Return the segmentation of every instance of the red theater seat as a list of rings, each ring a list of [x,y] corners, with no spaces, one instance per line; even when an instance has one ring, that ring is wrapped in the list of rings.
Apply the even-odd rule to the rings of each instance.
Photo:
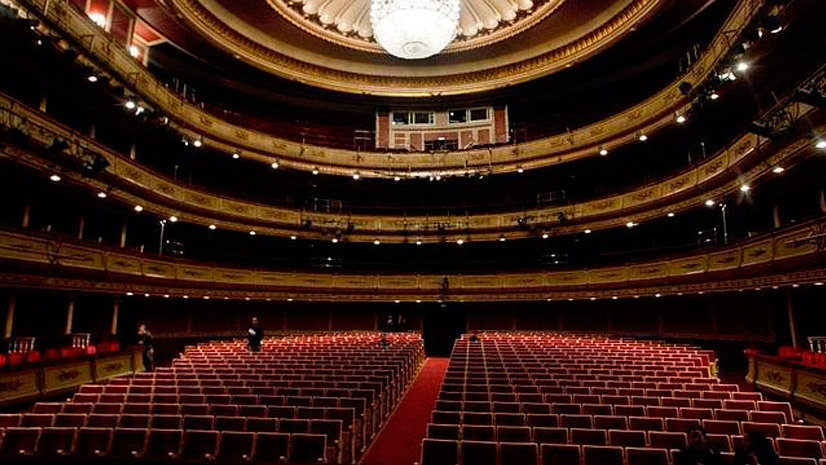
[[[611,446],[632,447],[646,447],[647,443],[646,432],[639,430],[609,430],[609,442]]]
[[[218,441],[218,431],[190,430],[184,432],[181,449],[181,458],[187,460],[199,462],[212,459],[215,455]]]
[[[27,455],[33,455],[35,451],[37,443],[41,433],[41,428],[37,427],[8,427],[5,430],[0,447],[0,455],[10,456]]]
[[[468,441],[461,441],[461,455],[463,464],[486,465],[497,465],[497,442]]]
[[[686,433],[679,432],[665,432],[651,431],[649,434],[649,443],[651,447],[667,449],[680,449],[687,446],[687,440]]]
[[[140,456],[144,450],[146,436],[147,430],[134,428],[119,428],[114,430],[110,449],[108,455],[115,458],[127,458]]]
[[[530,427],[518,426],[497,426],[496,431],[496,440],[499,442],[532,442],[532,431]]]
[[[73,455],[80,458],[93,458],[108,454],[108,449],[112,434],[112,429],[108,428],[103,428],[83,427],[78,430],[76,443]]]
[[[74,445],[76,433],[76,428],[66,427],[47,427],[42,429],[39,441],[38,441],[35,455],[39,457],[53,457],[66,456],[71,454]]]
[[[288,455],[290,439],[290,435],[283,433],[256,433],[256,444],[253,459],[254,463],[282,463],[286,462]]]
[[[517,443],[501,442],[499,445],[499,463],[503,465],[509,464],[520,465],[533,465],[537,464],[538,456],[538,449],[536,444],[526,443]]]
[[[161,460],[166,459],[173,459],[177,457],[183,433],[182,430],[172,429],[150,429],[148,436],[145,451],[143,456],[149,459]]]
[[[220,436],[220,440],[216,458],[219,463],[244,463],[251,459],[253,452],[253,446],[255,437],[253,433],[237,432],[222,432]]]
[[[599,429],[590,429],[570,428],[570,441],[572,444],[587,445],[606,445],[607,443],[606,431]]]
[[[624,449],[620,447],[608,446],[598,446],[586,445],[582,447],[583,465],[624,465]]]
[[[542,461],[542,465],[580,465],[581,461],[581,449],[579,445],[556,444],[543,444],[540,446]]]
[[[779,454],[784,456],[801,457],[820,459],[824,457],[822,442],[812,440],[777,438],[775,442]]]
[[[805,439],[818,441],[822,441],[826,440],[822,427],[818,426],[802,425],[793,425],[787,424],[782,426],[782,430],[784,438],[801,439]]]
[[[436,439],[424,439],[422,446],[422,458],[421,465],[456,465],[459,463],[458,454],[459,443],[457,441]]]
[[[651,448],[627,447],[625,450],[626,454],[627,465],[669,465],[669,457],[668,450],[665,449]]]

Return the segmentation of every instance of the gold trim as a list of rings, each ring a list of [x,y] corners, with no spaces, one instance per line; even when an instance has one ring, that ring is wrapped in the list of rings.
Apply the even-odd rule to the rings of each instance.
[[[244,231],[255,229],[257,233],[281,236],[298,234],[305,238],[326,239],[336,230],[344,231],[351,223],[356,231],[347,237],[349,241],[370,242],[377,238],[389,242],[415,241],[417,237],[426,242],[466,240],[496,241],[503,234],[510,239],[532,237],[535,233],[518,229],[518,220],[528,218],[531,225],[556,234],[577,233],[586,228],[596,230],[622,226],[629,221],[637,223],[661,217],[669,212],[677,213],[695,208],[708,198],[718,198],[738,190],[743,183],[752,183],[765,176],[773,176],[771,169],[778,165],[789,167],[808,153],[811,143],[806,133],[778,148],[775,153],[766,153],[772,142],[749,133],[737,139],[701,165],[626,193],[566,206],[508,212],[453,216],[348,215],[308,212],[224,197],[207,191],[193,188],[163,177],[91,139],[51,120],[39,112],[0,94],[0,125],[7,127],[27,127],[32,138],[45,145],[51,143],[53,132],[68,141],[80,141],[87,150],[93,150],[104,156],[110,164],[109,172],[116,180],[121,190],[110,191],[110,197],[133,205],[139,202],[148,210],[176,216],[186,221],[204,225],[215,224],[220,228]],[[52,163],[38,155],[9,146],[0,151],[0,155],[44,171],[53,169]],[[789,103],[787,109],[789,113],[808,118],[819,128],[824,127],[817,117],[816,108],[800,103]],[[65,180],[96,190],[108,187],[98,181],[67,172]],[[563,212],[571,224],[559,225],[558,215]],[[312,229],[304,232],[302,225],[307,219],[313,223]]]
[[[256,299],[298,297],[303,299],[376,301],[426,299],[439,299],[459,301],[608,298],[632,298],[639,295],[695,293],[701,291],[715,292],[746,288],[775,286],[797,282],[812,282],[826,277],[826,268],[807,268],[821,265],[825,248],[823,243],[803,246],[807,252],[793,255],[774,254],[776,250],[790,243],[807,243],[812,231],[826,231],[826,216],[773,232],[738,245],[717,249],[710,253],[602,268],[555,272],[498,273],[485,275],[444,274],[326,274],[223,267],[197,262],[147,257],[120,249],[97,247],[85,242],[0,227],[0,259],[26,264],[56,276],[45,278],[54,286],[72,289],[93,287],[96,292],[143,292],[180,295],[243,298],[249,296]],[[744,262],[734,269],[722,271],[684,267],[685,263],[710,263],[711,255],[725,253],[744,257],[755,244],[768,242],[768,262],[775,266],[754,266]],[[0,283],[17,287],[43,286],[43,276],[0,272]],[[67,246],[75,253],[95,258],[96,268],[78,267],[75,261],[64,259]],[[103,273],[105,279],[95,279],[83,284],[80,276],[91,271]],[[170,276],[158,275],[151,271],[160,263],[174,271]],[[665,270],[654,278],[649,270]],[[446,278],[449,285],[446,292],[442,284]],[[776,274],[778,266],[787,271]],[[48,269],[41,268],[47,262]]]
[[[239,151],[242,156],[269,164],[276,159],[285,167],[307,171],[317,169],[323,173],[350,176],[355,170],[365,177],[390,177],[411,172],[417,175],[464,175],[467,171],[491,174],[550,166],[597,155],[599,144],[612,148],[635,141],[635,131],[642,130],[649,134],[671,123],[674,113],[686,109],[687,103],[677,87],[684,80],[695,85],[703,80],[729,51],[729,45],[724,32],[737,33],[747,26],[762,5],[762,1],[741,0],[711,44],[708,50],[687,74],[662,91],[636,106],[597,123],[563,134],[521,144],[439,154],[422,153],[406,154],[360,152],[300,144],[234,125],[203,111],[172,92],[120,47],[114,46],[107,34],[68,4],[68,0],[53,0],[45,10],[27,0],[19,0],[43,14],[67,34],[75,38],[78,46],[87,50],[142,97],[168,114],[176,127],[194,135],[203,136],[206,145],[229,152]]]

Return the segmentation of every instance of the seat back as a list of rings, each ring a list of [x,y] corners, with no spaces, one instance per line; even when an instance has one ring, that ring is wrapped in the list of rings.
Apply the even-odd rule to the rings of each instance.
[[[285,462],[288,457],[288,452],[290,441],[290,435],[285,433],[256,433],[256,444],[253,459],[254,462],[275,463]]]
[[[113,433],[111,445],[108,456],[119,458],[136,457],[143,453],[146,440],[146,430],[138,428],[116,428]]]
[[[221,433],[218,451],[216,457],[217,461],[221,463],[241,463],[252,457],[252,450],[255,437],[253,433],[225,431]]]
[[[458,457],[459,443],[458,441],[438,439],[428,439],[423,440],[422,447],[422,456],[421,465],[457,465],[459,462]]]
[[[181,449],[181,458],[197,461],[202,461],[215,456],[218,439],[218,432],[214,431],[198,430],[188,430],[184,432],[183,441]]]
[[[47,427],[42,429],[40,438],[37,445],[36,455],[40,457],[52,457],[63,456],[71,454],[74,445],[76,433],[76,428],[70,427]]]
[[[467,463],[477,465],[497,465],[497,443],[488,441],[462,441],[461,445],[462,463]]]
[[[301,464],[315,464],[325,459],[326,455],[326,436],[322,435],[297,433],[292,435],[291,434],[289,459],[290,463]]]
[[[34,453],[41,433],[41,429],[36,427],[7,427],[0,446],[0,455],[12,456],[17,455],[30,455]]]

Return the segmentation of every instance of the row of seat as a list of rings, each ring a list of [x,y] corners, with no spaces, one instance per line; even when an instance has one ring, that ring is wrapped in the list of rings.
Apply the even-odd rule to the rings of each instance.
[[[508,442],[526,442],[587,445],[609,445],[627,447],[657,447],[669,449],[679,449],[687,446],[687,432],[663,432],[659,431],[569,428],[536,428],[517,426],[447,425],[430,423],[427,430],[427,437],[438,439]],[[782,455],[821,458],[825,457],[823,433],[820,429],[798,431],[791,434],[803,437],[789,438],[785,437],[769,438],[776,446],[778,451]],[[731,451],[743,442],[743,433],[731,433],[708,433],[708,440],[717,451]]]
[[[203,394],[197,394],[186,392],[178,394],[159,393],[149,394],[100,394],[78,393],[71,398],[71,402],[88,403],[158,403],[162,404],[177,403],[199,403],[222,404],[255,405],[280,405],[289,404],[292,398],[298,403],[302,399],[323,399],[360,398],[371,402],[375,396],[375,390],[359,389],[348,390],[344,389],[295,388],[275,388],[261,391],[275,394],[242,394],[237,392],[249,392],[240,390],[230,394],[215,394],[208,391]]]
[[[723,401],[732,400],[745,400],[755,402],[762,402],[762,394],[751,392],[721,392],[709,391],[701,392],[699,396],[686,396],[682,397],[647,395],[639,396],[618,395],[616,390],[607,390],[592,394],[556,394],[547,392],[533,393],[498,392],[497,385],[490,385],[488,391],[456,392],[450,391],[440,391],[438,400],[462,402],[501,402],[578,404],[631,405],[657,405],[667,407],[687,407],[721,409],[725,407]],[[740,409],[748,404],[731,403],[732,409]],[[647,402],[644,397],[656,397],[659,401]],[[641,397],[638,401],[632,402],[632,397]],[[757,409],[747,405],[746,409]],[[646,394],[652,393],[652,390],[647,390]]]
[[[240,463],[250,461],[264,463],[275,463],[316,464],[327,460],[327,449],[326,436],[317,434],[255,433],[191,430],[123,428],[94,428],[90,427],[74,428],[55,427],[37,428],[16,427],[6,429],[0,440],[0,455],[9,457],[32,456],[43,458],[66,456],[89,459],[104,457],[115,459],[186,460],[197,462],[217,460],[222,463]]]
[[[629,405],[593,404],[574,404],[547,402],[543,403],[517,402],[460,402],[439,400],[436,404],[436,411],[445,412],[490,413],[552,413],[562,415],[588,415],[650,417],[666,418],[703,419],[788,423],[792,420],[791,412],[785,410],[784,406],[778,406],[773,410],[765,405],[763,410],[741,409],[725,409],[717,408]]]
[[[422,465],[508,465],[512,464],[529,465],[669,465],[679,463],[680,450],[671,450],[664,448],[632,447],[562,444],[548,444],[472,441],[463,441],[432,439],[425,439],[422,446]],[[826,460],[809,457],[795,457],[780,455],[780,465],[826,465]],[[721,452],[723,462],[729,464],[733,462],[734,455],[730,452]]]

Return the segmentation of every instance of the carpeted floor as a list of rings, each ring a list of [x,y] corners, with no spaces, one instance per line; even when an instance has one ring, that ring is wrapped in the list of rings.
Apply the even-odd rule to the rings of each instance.
[[[447,367],[449,359],[445,358],[428,358],[418,376],[409,389],[405,397],[361,461],[361,465],[410,465],[420,460],[420,454],[421,444],[426,432],[426,427],[430,419]]]

